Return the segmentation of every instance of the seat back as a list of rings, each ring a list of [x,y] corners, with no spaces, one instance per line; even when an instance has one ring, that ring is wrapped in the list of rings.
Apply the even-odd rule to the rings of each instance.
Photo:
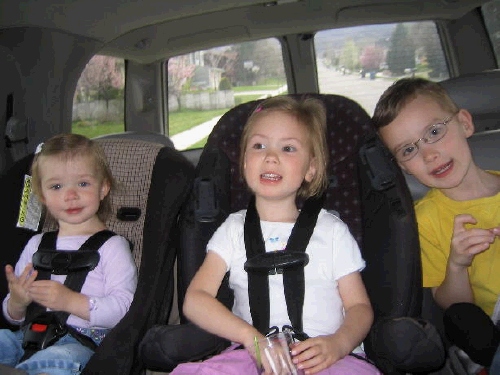
[[[421,277],[418,238],[411,198],[403,175],[378,141],[370,124],[370,116],[355,102],[343,96],[312,94],[289,94],[297,98],[305,96],[318,98],[324,103],[327,110],[327,140],[329,147],[329,183],[324,207],[329,210],[335,210],[347,225],[358,242],[368,265],[362,273],[375,313],[375,321],[403,317],[418,317],[421,310]],[[247,118],[262,100],[257,100],[236,106],[221,117],[209,136],[197,166],[193,192],[181,216],[181,250],[178,257],[178,305],[182,306],[187,286],[204,259],[206,245],[215,230],[231,212],[246,208],[250,195],[239,169],[240,137]],[[197,329],[181,315],[181,324],[177,326],[156,326],[148,332],[140,346],[140,353],[148,368],[152,370],[171,371],[178,363],[190,360],[198,360],[215,353],[223,346],[223,341]],[[218,297],[229,309],[232,305],[232,296],[225,279],[219,291]],[[377,344],[369,336],[365,342],[366,353],[375,359],[380,351],[374,350]],[[198,337],[197,344],[193,344],[193,337]]]
[[[180,152],[161,143],[136,139],[134,134],[129,137],[105,137],[97,140],[104,150],[109,162],[112,173],[118,184],[118,189],[111,195],[112,215],[107,222],[108,228],[125,237],[131,242],[134,259],[138,268],[138,286],[129,310],[119,323],[112,329],[99,346],[82,373],[87,374],[141,374],[143,365],[137,359],[136,347],[145,332],[154,324],[166,322],[172,306],[174,282],[174,263],[177,251],[178,239],[177,221],[182,206],[191,189],[194,175],[194,166],[184,158]],[[29,170],[30,158],[19,163],[0,180],[3,185],[6,178],[16,180]],[[17,240],[17,246],[9,262],[16,262],[27,238],[34,234],[22,229],[16,228],[14,223],[12,232],[22,233],[22,240]],[[48,217],[40,226],[45,230],[55,229],[55,223]],[[20,198],[21,190],[18,183],[14,197]]]

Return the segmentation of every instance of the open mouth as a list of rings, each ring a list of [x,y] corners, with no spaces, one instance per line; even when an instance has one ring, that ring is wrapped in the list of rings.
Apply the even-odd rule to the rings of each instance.
[[[436,169],[431,172],[432,175],[439,177],[439,176],[444,174],[450,170],[453,164],[453,162],[451,161],[447,163]]]
[[[265,174],[261,174],[261,179],[272,181],[277,181],[282,179],[282,177],[280,175],[271,173],[263,173]]]

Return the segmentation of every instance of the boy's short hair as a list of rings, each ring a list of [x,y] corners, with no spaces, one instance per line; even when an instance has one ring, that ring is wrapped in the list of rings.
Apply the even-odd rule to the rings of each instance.
[[[439,83],[422,78],[413,77],[411,78],[403,78],[396,81],[384,91],[376,105],[372,119],[372,123],[375,128],[379,129],[389,124],[398,116],[401,111],[411,100],[415,99],[419,94],[431,98],[440,105],[443,109],[452,113],[458,112],[459,108],[446,91]]]

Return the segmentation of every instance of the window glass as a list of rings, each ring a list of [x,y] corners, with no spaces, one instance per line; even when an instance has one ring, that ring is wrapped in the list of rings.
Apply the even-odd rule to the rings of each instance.
[[[177,149],[184,150],[203,147],[210,132],[220,116],[228,110],[238,104],[287,92],[286,80],[280,42],[276,39],[272,38],[208,49],[170,58],[167,65],[168,75],[168,133]]]
[[[121,132],[124,131],[124,60],[108,56],[100,55],[96,55],[87,64],[77,84],[73,102],[72,132],[85,135],[91,138],[102,135]]]
[[[315,45],[320,92],[343,95],[355,100],[371,115],[380,96],[390,84],[401,77],[410,76],[419,76],[438,81],[448,78],[449,73],[435,23],[428,22],[419,22],[376,25],[372,25],[323,31],[316,34],[315,39]]]
[[[490,37],[495,53],[498,67],[498,61],[500,61],[500,0],[495,0],[487,3],[482,6],[482,10],[483,16],[485,20],[485,24]]]

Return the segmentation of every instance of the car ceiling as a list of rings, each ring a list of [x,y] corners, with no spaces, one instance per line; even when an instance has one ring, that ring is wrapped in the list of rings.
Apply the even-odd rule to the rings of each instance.
[[[64,1],[38,0],[21,1],[13,0],[1,0],[0,5],[0,28],[26,27],[47,29],[70,35],[74,35],[98,42],[102,47],[101,52],[145,63],[152,62],[174,54],[186,53],[198,49],[242,41],[293,33],[308,33],[327,28],[352,26],[359,24],[431,19],[452,19],[460,17],[487,0],[384,0],[280,0],[276,1],[240,0],[151,0],[133,1],[101,0],[68,0]]]

